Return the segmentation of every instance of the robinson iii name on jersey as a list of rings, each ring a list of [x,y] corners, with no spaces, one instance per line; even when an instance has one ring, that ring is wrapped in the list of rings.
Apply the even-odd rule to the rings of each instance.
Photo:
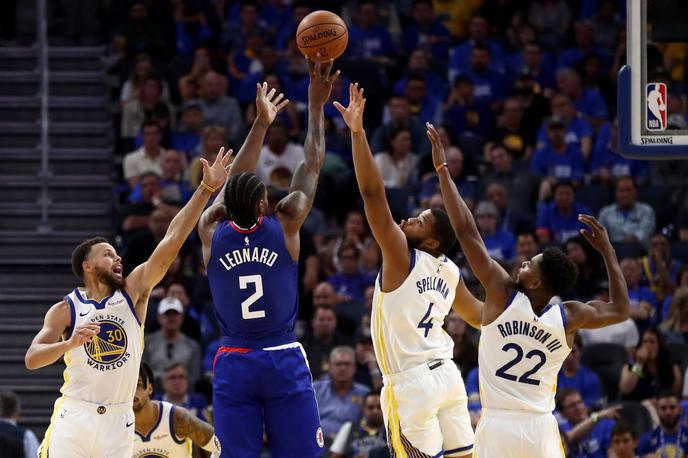
[[[217,257],[219,261],[227,271],[240,264],[251,262],[257,262],[272,267],[278,258],[278,254],[275,252],[266,248],[252,247],[254,248],[244,248],[240,250],[234,250],[225,254],[221,257]]]
[[[553,338],[551,333],[544,330],[535,325],[528,322],[517,320],[509,321],[497,325],[497,328],[503,338],[514,335],[521,335],[530,337],[544,345],[550,353],[558,349],[564,347],[558,338]]]

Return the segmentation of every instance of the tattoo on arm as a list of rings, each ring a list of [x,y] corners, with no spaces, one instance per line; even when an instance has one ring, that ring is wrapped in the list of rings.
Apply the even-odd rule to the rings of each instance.
[[[196,417],[187,410],[177,406],[175,407],[174,422],[174,431],[176,436],[181,439],[189,438],[194,443],[200,446],[207,444],[213,436],[214,430],[212,426]]]

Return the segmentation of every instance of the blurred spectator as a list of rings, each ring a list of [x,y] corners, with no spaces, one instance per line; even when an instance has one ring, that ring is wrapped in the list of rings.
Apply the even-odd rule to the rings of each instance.
[[[331,275],[341,268],[338,254],[340,246],[345,243],[350,242],[355,243],[361,253],[361,263],[364,270],[370,273],[377,272],[379,265],[380,253],[377,244],[371,235],[364,216],[360,210],[353,210],[347,213],[344,223],[342,232],[340,236],[329,241],[324,251],[322,260],[323,262],[325,274]]]
[[[574,70],[570,68],[562,68],[557,73],[557,87],[560,91],[571,99],[577,111],[587,118],[595,129],[599,128],[604,122],[608,121],[609,117],[609,112],[604,99],[596,89],[583,87],[580,75]]]
[[[543,177],[548,177],[551,184],[551,180],[568,180],[579,184],[583,181],[585,170],[585,160],[581,149],[572,143],[567,144],[565,140],[565,125],[562,119],[554,117],[547,122],[547,137],[550,144],[534,152],[531,162],[531,171],[536,174]]]
[[[201,97],[197,100],[203,109],[204,117],[204,121],[206,125],[220,125],[226,129],[230,139],[236,139],[243,127],[243,118],[236,98],[226,96],[226,81],[222,76],[213,71],[207,71],[201,80]]]
[[[285,169],[291,177],[304,157],[304,150],[302,146],[290,140],[289,133],[286,125],[278,121],[270,126],[267,133],[267,140],[261,151],[257,166],[256,173],[261,180],[267,184],[271,184],[277,187],[282,187],[273,175],[277,170]]]
[[[528,22],[534,26],[537,30],[539,39],[548,50],[555,50],[559,48],[562,41],[569,29],[572,17],[571,12],[566,2],[562,0],[536,0],[531,3],[528,15]]]
[[[630,424],[623,420],[620,420],[615,424],[611,434],[611,445],[608,454],[609,458],[636,458],[635,450],[638,444],[638,435],[634,428]]]
[[[639,263],[635,258],[626,257],[619,262],[627,285],[630,302],[630,317],[636,321],[640,331],[642,331],[650,324],[651,320],[655,320],[659,312],[656,298],[649,288],[640,284],[641,272]]]
[[[155,76],[152,60],[148,54],[140,54],[136,56],[133,71],[122,87],[120,94],[120,101],[124,107],[127,102],[137,99],[144,84],[148,79]],[[166,82],[162,82],[162,89],[161,100],[165,101],[169,101],[169,89]]]
[[[666,236],[661,233],[656,233],[649,239],[648,255],[641,258],[640,262],[642,269],[641,285],[650,287],[659,302],[672,293],[676,287],[676,280],[682,265],[678,260],[671,258],[671,246]]]
[[[129,274],[134,268],[147,260],[153,252],[158,244],[164,237],[167,230],[175,214],[171,209],[175,207],[163,206],[160,208],[155,208],[148,214],[143,214],[144,208],[141,208],[142,214],[131,214],[124,220],[123,227],[136,232],[130,235],[122,255],[124,271]],[[134,207],[134,211],[139,210]]]
[[[200,97],[202,82],[203,78],[207,73],[212,71],[211,58],[209,49],[205,47],[199,47],[195,50],[190,72],[182,76],[178,82],[178,88],[182,101],[185,102]]]
[[[337,346],[332,349],[329,359],[329,378],[315,381],[313,385],[318,405],[323,432],[326,437],[333,439],[346,422],[358,422],[362,417],[364,397],[371,389],[353,381],[355,370],[355,352],[350,346]]]
[[[680,393],[682,382],[680,370],[676,364],[672,363],[671,357],[665,345],[663,337],[657,329],[649,328],[643,333],[640,345],[636,348],[634,362],[623,367],[620,378],[619,387],[622,399],[640,401],[656,397],[665,390],[671,390],[676,394]]]
[[[264,34],[258,30],[253,30],[244,36],[244,42],[242,47],[235,50],[227,59],[227,67],[230,87],[235,92],[240,86],[241,82],[248,74],[256,71],[261,65],[258,57],[262,48],[266,45]]]
[[[548,54],[544,52],[540,44],[536,41],[531,41],[524,44],[521,52],[513,55],[508,59],[508,65],[506,69],[511,86],[519,75],[527,74],[536,80],[539,86],[544,89],[550,89],[555,87],[555,79],[553,66]]]
[[[146,172],[153,172],[160,176],[162,173],[161,163],[164,150],[160,145],[162,137],[162,131],[160,125],[152,119],[143,123],[142,128],[143,145],[138,149],[127,154],[124,159],[123,166],[124,177],[132,189],[138,182],[139,177]]]
[[[385,188],[403,188],[408,189],[414,185],[417,171],[418,155],[411,150],[412,145],[410,132],[407,128],[401,127],[391,133],[389,145],[389,150],[375,153],[375,161],[382,175],[384,182]]]
[[[512,263],[512,274],[516,275],[523,262],[530,260],[540,252],[540,248],[535,233],[531,232],[523,232],[516,235],[516,248],[515,246],[516,255]]]
[[[165,369],[162,378],[162,383],[163,391],[162,395],[156,394],[154,397],[158,400],[169,402],[175,405],[183,407],[202,420],[206,420],[205,414],[208,404],[206,400],[202,395],[192,392],[189,388],[189,380],[185,366],[180,363],[173,363]]]
[[[180,299],[169,297],[160,301],[157,312],[160,331],[145,336],[145,351],[142,359],[150,366],[157,378],[162,376],[165,369],[174,363],[179,363],[185,368],[188,375],[189,383],[193,386],[200,376],[201,370],[201,350],[198,343],[181,332],[184,316],[184,309]]]
[[[537,197],[539,182],[538,178],[526,167],[522,163],[516,162],[511,151],[500,144],[488,146],[487,154],[490,167],[480,180],[483,185],[496,182],[501,184],[508,191],[508,208],[513,212],[513,218],[509,218],[508,226],[515,230],[514,220],[518,220],[518,216],[527,217],[533,214],[534,202]],[[490,197],[485,197],[494,202]]]
[[[598,9],[591,21],[591,26],[593,30],[594,38],[594,45],[599,48],[610,54],[615,50],[619,34],[623,27],[616,10],[616,0],[600,0],[596,2]]]
[[[38,440],[34,432],[17,424],[21,411],[19,399],[17,395],[11,391],[2,391],[0,394],[0,444],[2,444],[2,456],[9,458],[35,458],[37,455],[39,444]]]
[[[203,337],[201,329],[201,322],[208,319],[201,310],[198,310],[192,303],[185,286],[181,283],[176,282],[170,284],[168,288],[166,297],[175,298],[179,300],[182,304],[184,309],[184,317],[181,332],[185,335],[201,343]],[[150,329],[146,329],[150,332]]]
[[[412,11],[412,23],[404,28],[402,39],[402,48],[406,54],[410,54],[415,50],[419,48],[431,54],[433,58],[439,61],[447,59],[450,41],[450,32],[442,23],[435,18],[432,0],[414,0]]]
[[[136,231],[147,228],[149,224],[149,218],[154,210],[158,209],[166,214],[171,215],[176,214],[177,208],[162,202],[161,195],[160,177],[156,174],[152,172],[146,172],[140,176],[140,200],[135,200],[123,207],[119,213],[119,217],[121,221],[121,225],[120,229],[123,234],[130,235]]]
[[[292,85],[290,76],[286,68],[286,62],[274,47],[267,45],[259,49],[258,59],[250,69],[250,73],[242,80],[237,94],[237,98],[242,105],[248,104],[249,108],[251,107],[250,103],[254,100],[256,84],[266,81],[267,75],[272,75],[279,80],[281,88],[276,91],[285,93],[285,96],[291,94]],[[270,83],[269,87],[276,87]]]
[[[160,197],[167,202],[173,203],[181,205],[187,202],[193,193],[188,182],[182,178],[184,169],[184,160],[183,153],[170,149],[164,151],[161,155],[162,159],[161,164],[162,175],[160,181]],[[130,196],[130,201],[137,202],[143,200],[142,187],[140,181],[134,188]]]
[[[493,182],[488,185],[485,193],[485,197],[488,201],[493,203],[496,207],[499,213],[499,218],[498,229],[510,232],[516,234],[525,231],[533,231],[533,221],[526,212],[526,214],[518,213],[510,207],[510,196],[506,187],[499,182]],[[526,169],[524,173],[529,176],[531,174]]]
[[[454,73],[450,70],[448,77],[450,81],[455,81],[456,77],[460,75],[468,77],[472,82],[474,86],[474,96],[476,101],[486,103],[493,105],[503,98],[505,87],[504,80],[501,73],[495,69],[492,62],[493,58],[489,47],[481,43],[476,43],[472,48],[470,56],[470,65],[466,70]]]
[[[584,205],[574,201],[575,196],[573,186],[570,181],[559,181],[554,185],[553,192],[554,196],[552,202],[541,205],[538,211],[536,224],[539,243],[546,245],[553,243],[553,242],[561,244],[566,242],[569,238],[576,237],[581,229],[585,228],[584,224],[580,222],[578,218],[580,214],[592,214],[591,210]]]
[[[588,409],[579,392],[573,388],[565,388],[557,391],[556,402],[556,407],[564,422],[560,426],[560,430],[565,436],[574,456],[583,456],[593,458],[606,458],[606,454],[611,442],[611,433],[622,406],[618,405],[590,414]]]
[[[487,49],[488,54],[492,60],[490,70],[503,70],[503,51],[498,41],[489,39],[489,25],[485,16],[478,14],[471,16],[468,30],[469,34],[468,38],[456,47],[454,49],[448,63],[448,80],[453,83],[457,75],[469,72],[472,64],[473,56],[473,52],[476,46],[480,46]]]
[[[382,375],[378,366],[374,351],[372,339],[370,335],[359,334],[355,339],[356,369],[354,381],[366,386],[370,387],[374,390],[380,390],[383,384]]]
[[[175,12],[176,34],[176,54],[182,57],[191,57],[198,46],[205,45],[209,43],[213,37],[213,32],[207,23],[207,19],[199,6],[191,2],[185,2],[176,4]]]
[[[474,213],[479,231],[487,249],[489,255],[494,259],[507,262],[515,256],[515,236],[509,231],[498,229],[498,223],[499,213],[496,206],[492,203],[487,201],[481,201],[476,207]]]
[[[338,302],[349,301],[354,301],[360,304],[363,304],[363,296],[365,288],[374,283],[374,277],[362,272],[360,268],[360,251],[355,243],[349,242],[341,245],[338,251],[339,267],[338,272],[329,277],[327,281],[332,285],[336,293]]]
[[[131,4],[129,11],[129,19],[124,23],[115,31],[115,35],[121,36],[125,41],[127,50],[130,56],[143,52],[147,53],[154,57],[163,58],[168,56],[169,50],[161,27],[156,23],[151,20],[147,3],[141,0],[134,0]]]
[[[267,30],[261,24],[257,2],[251,1],[246,1],[242,2],[229,2],[229,5],[239,10],[235,21],[229,20],[223,34],[223,43],[227,49],[231,52],[240,50],[246,46],[247,37],[253,34],[267,34]],[[231,10],[225,12],[224,17],[228,17]],[[222,0],[223,9],[227,0]]]
[[[192,187],[195,188],[199,186],[202,178],[202,167],[201,158],[205,158],[209,164],[213,163],[221,147],[226,145],[227,141],[226,131],[223,127],[210,125],[206,127],[203,131],[201,138],[200,149],[198,156],[194,158],[189,166],[189,180]]]
[[[180,123],[171,135],[170,144],[170,148],[183,152],[189,162],[198,154],[201,141],[201,135],[204,129],[203,110],[199,103],[191,102],[184,105],[182,109],[182,115]]]
[[[387,110],[389,114],[389,121],[385,122],[374,130],[371,139],[370,145],[373,152],[384,151],[389,149],[389,143],[392,133],[402,128],[406,128],[411,133],[411,150],[421,156],[430,153],[431,149],[429,141],[427,137],[425,126],[417,119],[411,115],[409,102],[406,97],[393,95],[390,98],[387,104]]]
[[[477,346],[470,336],[466,322],[454,312],[450,311],[445,320],[445,328],[446,332],[453,341],[453,360],[462,374],[467,374],[475,367],[477,367],[478,362],[477,358],[478,354]]]
[[[602,396],[602,389],[600,380],[596,373],[581,364],[581,358],[583,346],[580,336],[576,335],[571,351],[565,360],[558,375],[557,384],[557,390],[568,388],[576,389],[583,399],[587,408],[593,408],[599,406]]]
[[[498,121],[498,125],[492,137],[498,142],[509,146],[518,157],[530,157],[532,153],[535,142],[535,132],[527,130],[528,125],[524,123],[524,108],[519,98],[511,96],[507,98],[504,102],[501,115]]]
[[[378,7],[375,1],[371,0],[363,0],[358,2],[354,23],[348,26],[349,40],[347,47],[347,52],[352,58],[373,60],[383,63],[391,62],[396,53],[388,30],[379,24],[379,14]]]
[[[675,290],[673,295],[665,318],[660,327],[668,343],[684,343],[688,344],[688,286],[683,286]]]
[[[301,123],[299,116],[293,103],[289,103],[277,116],[277,120],[289,128],[289,134],[290,138],[295,139],[299,138],[301,134]],[[278,93],[283,93],[288,99],[288,93],[284,84],[284,80],[274,73],[265,73],[261,75],[263,81],[267,82],[269,90],[273,89]],[[256,114],[255,104],[249,102],[246,112],[246,124],[254,122]],[[256,86],[255,84],[246,89],[247,94],[252,100],[255,96]]]
[[[560,93],[555,93],[550,100],[550,107],[553,115],[564,123],[565,131],[565,135],[564,139],[565,143],[573,145],[580,149],[586,159],[591,155],[593,131],[591,124],[585,119],[579,115],[572,101],[567,95]],[[551,146],[548,133],[548,125],[546,124],[539,128],[537,136],[537,149],[547,146]]]
[[[404,77],[394,84],[394,94],[401,95],[405,93],[406,86],[409,75],[420,75],[424,78],[428,95],[443,100],[446,98],[448,88],[444,76],[437,73],[435,69],[430,67],[430,60],[429,53],[421,49],[415,49],[409,55],[407,66],[404,70]]]
[[[654,233],[656,221],[654,209],[647,204],[637,201],[637,190],[633,179],[629,177],[622,177],[616,181],[615,203],[602,208],[599,215],[599,221],[607,228],[611,242],[637,242],[643,244],[648,243],[650,236]]]
[[[296,0],[291,3],[291,17],[283,28],[279,30],[276,42],[278,50],[283,51],[288,47],[288,42],[294,39],[298,25],[304,17],[312,11],[308,1]]]
[[[563,50],[559,53],[558,62],[558,68],[574,68],[578,67],[580,63],[590,55],[596,55],[602,57],[606,54],[604,51],[595,47],[595,36],[591,21],[587,21],[579,21],[574,24],[574,46]]]
[[[685,430],[686,426],[681,418],[682,410],[679,403],[680,399],[678,395],[674,392],[662,392],[658,397],[657,402],[657,412],[660,424],[656,429],[641,436],[636,450],[639,455],[644,457],[651,456],[669,457],[670,452],[672,456],[688,456],[688,431]]]
[[[605,272],[602,271],[602,261],[599,255],[582,236],[578,235],[567,240],[565,244],[565,250],[568,257],[575,263],[578,268],[578,275],[574,290],[575,294],[573,299],[583,301],[587,301],[593,298],[597,292],[598,285],[606,279]]]
[[[474,82],[470,77],[463,75],[459,75],[455,79],[445,104],[445,110],[443,114],[444,123],[449,127],[451,131],[460,133],[469,132],[485,136],[489,135],[493,128],[494,122],[494,117],[488,101],[476,97],[476,88]]]
[[[442,100],[432,95],[428,89],[426,80],[424,76],[417,74],[411,74],[406,79],[406,83],[404,93],[408,101],[411,114],[416,117],[422,122],[436,123],[440,120],[442,113]]]
[[[358,423],[351,421],[343,424],[339,430],[330,448],[331,458],[353,458],[368,457],[369,452],[374,449],[379,447],[383,447],[387,444],[379,393],[373,391],[366,394],[363,403],[363,419]]]
[[[120,136],[125,139],[133,139],[142,125],[144,121],[153,117],[153,112],[162,101],[162,84],[161,80],[155,77],[149,77],[144,82],[138,93],[138,97],[125,102],[123,110]],[[167,105],[170,114],[174,113],[173,107]]]
[[[649,163],[645,161],[625,158],[619,154],[618,139],[618,119],[615,118],[613,123],[605,123],[598,131],[592,153],[590,167],[593,181],[600,181],[604,183],[609,183],[613,180],[626,176],[632,177],[636,183],[640,183],[647,182],[649,173]]]
[[[314,304],[314,311],[310,324],[310,328],[302,338],[301,342],[306,352],[309,365],[314,380],[318,379],[329,370],[329,355],[333,348],[344,345],[348,345],[352,342],[349,337],[343,335],[337,331],[337,317],[333,305],[327,303],[323,303],[323,294],[322,290],[326,288],[322,283],[315,287],[313,296]],[[335,299],[324,299],[336,301],[333,288],[327,293],[327,297]],[[331,285],[326,284],[330,289]]]
[[[470,181],[466,177],[464,165],[464,156],[462,151],[456,146],[449,146],[446,150],[446,158],[450,175],[460,194],[470,208],[472,208],[474,204],[476,196],[476,184],[474,179]],[[428,208],[430,197],[439,191],[439,180],[436,173],[430,172],[423,177],[420,192],[419,190],[418,198],[421,208]]]

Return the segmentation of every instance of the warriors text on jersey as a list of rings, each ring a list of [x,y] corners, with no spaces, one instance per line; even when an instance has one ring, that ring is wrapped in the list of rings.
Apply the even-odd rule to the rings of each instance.
[[[409,275],[396,290],[387,293],[381,290],[381,272],[376,281],[371,320],[371,331],[376,356],[383,375],[401,372],[435,359],[451,359],[453,355],[453,341],[442,328],[444,320],[451,308],[460,276],[459,268],[444,255],[437,258],[425,252],[413,249],[411,253],[411,262]]]
[[[479,377],[481,401],[483,408],[548,413],[554,411],[557,375],[570,350],[566,338],[566,317],[563,304],[552,304],[547,306],[538,317],[533,310],[529,298],[521,292],[515,290],[506,308],[493,323],[482,326],[479,348]]]
[[[151,457],[170,458],[192,458],[192,442],[188,439],[178,439],[174,432],[173,422],[175,405],[167,402],[150,400],[150,402],[157,402],[159,406],[158,418],[151,430],[144,436],[137,431],[135,433],[133,453],[133,458],[147,458]]]
[[[116,290],[112,295],[99,302],[85,298],[85,291],[76,289],[65,297],[70,305],[71,313],[70,335],[76,327],[90,323],[100,324],[100,332],[84,345],[66,352],[64,357],[66,368],[64,375],[64,383],[60,391],[65,397],[101,405],[131,403],[135,393],[143,347],[143,331],[132,302],[127,293],[121,289]]]

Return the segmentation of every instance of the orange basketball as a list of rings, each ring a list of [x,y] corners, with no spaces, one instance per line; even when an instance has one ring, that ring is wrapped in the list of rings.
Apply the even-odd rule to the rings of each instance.
[[[309,14],[302,19],[297,29],[296,36],[296,43],[301,53],[315,61],[325,61],[331,59],[335,59],[341,56],[345,50],[348,42],[348,33],[346,25],[342,19],[337,15],[329,11],[319,10]]]

